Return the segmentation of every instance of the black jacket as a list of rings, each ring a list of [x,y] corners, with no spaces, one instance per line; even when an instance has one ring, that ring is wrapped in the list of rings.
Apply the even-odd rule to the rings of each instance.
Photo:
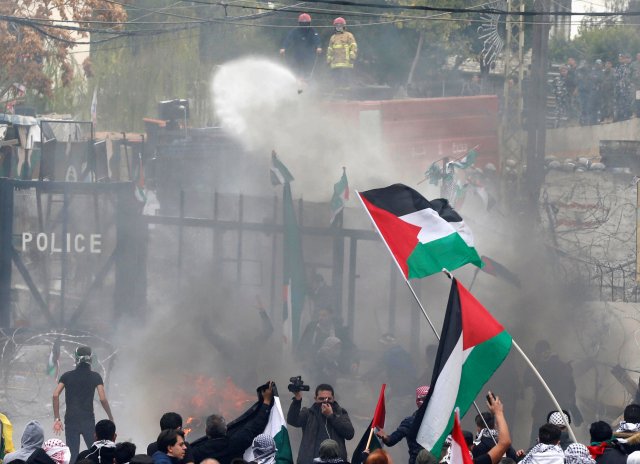
[[[414,414],[403,419],[401,423],[395,431],[388,436],[387,440],[384,441],[385,445],[392,447],[404,438],[406,438],[409,454],[409,464],[414,464],[418,453],[424,448],[416,442],[415,437],[412,437],[410,433],[415,417],[415,412]]]
[[[602,455],[596,457],[595,459],[597,464],[626,464],[628,456],[624,453],[618,449],[613,447],[607,447]]]
[[[354,429],[347,412],[336,401],[332,405],[334,414],[327,417],[320,412],[320,404],[315,402],[311,408],[301,408],[302,401],[293,399],[287,415],[287,424],[304,429],[296,464],[311,464],[319,452],[320,443],[327,438],[331,438],[337,442],[340,450],[340,457],[346,461],[347,457],[345,441],[354,437]]]
[[[204,459],[209,458],[213,458],[217,460],[222,464],[230,464],[232,459],[242,457],[246,449],[251,446],[253,440],[258,434],[262,433],[268,422],[270,410],[270,406],[261,403],[254,415],[244,423],[233,429],[230,425],[226,436],[214,437],[205,436],[191,443],[191,449],[193,453],[194,462],[198,464]]]
[[[113,464],[115,457],[115,446],[110,447],[106,446],[103,446],[99,448],[95,445],[87,450],[82,451],[77,457],[76,462],[84,459],[88,459],[92,460],[96,464]]]

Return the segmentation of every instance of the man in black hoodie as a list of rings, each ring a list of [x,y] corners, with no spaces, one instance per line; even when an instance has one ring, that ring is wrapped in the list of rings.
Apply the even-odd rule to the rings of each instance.
[[[258,434],[262,433],[268,422],[273,396],[273,383],[269,381],[266,389],[260,390],[259,396],[262,400],[242,416],[242,421],[237,420],[227,428],[227,424],[223,416],[214,414],[209,416],[206,420],[206,436],[194,441],[191,446],[195,463],[198,464],[205,459],[210,458],[218,460],[220,464],[230,464],[234,458],[241,458],[247,448],[251,445],[253,440]]]

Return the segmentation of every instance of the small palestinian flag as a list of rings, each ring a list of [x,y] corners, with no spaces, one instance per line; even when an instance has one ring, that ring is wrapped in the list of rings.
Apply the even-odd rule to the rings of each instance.
[[[370,453],[377,449],[381,449],[382,445],[379,440],[375,433],[373,434],[370,443],[369,441],[369,437],[371,433],[371,429],[373,424],[372,422],[366,429],[360,440],[356,446],[352,455],[351,464],[363,464]],[[365,453],[367,442],[369,442],[369,452]]]
[[[61,340],[59,336],[54,342],[51,349],[48,359],[47,366],[47,375],[57,378],[59,370],[59,361],[61,350]]]
[[[457,168],[466,169],[474,164],[477,158],[478,154],[475,148],[469,151],[464,157],[458,160],[452,161],[450,164]]]
[[[277,156],[277,153],[273,149],[271,156],[272,156],[270,172],[271,172],[271,182],[273,186],[280,185],[292,182],[295,179],[285,165],[281,162]]]
[[[460,423],[459,410],[455,411],[454,425],[451,434],[452,440],[449,452],[450,455],[449,464],[473,464],[473,460],[470,452],[465,440]]]
[[[334,186],[334,190],[332,198],[330,204],[331,212],[331,216],[330,223],[333,224],[335,220],[338,215],[344,208],[345,203],[349,200],[349,187],[347,178],[346,173],[346,169],[344,166],[342,175],[340,179]]]
[[[443,268],[454,270],[469,262],[481,268],[483,264],[475,248],[473,235],[462,219],[445,198],[429,201],[411,188],[402,184],[395,184],[388,187],[357,193],[406,278],[420,278],[441,272]]]
[[[508,355],[513,340],[501,324],[454,278],[452,283],[440,340],[432,374],[431,387],[423,404],[417,412],[411,434],[422,447],[439,457],[444,441],[454,426],[454,410],[459,407],[461,417],[465,414],[482,388]]]
[[[485,272],[497,278],[501,278],[517,288],[521,288],[521,282],[518,276],[503,265],[492,259],[484,255],[481,258],[485,266],[481,269]]]

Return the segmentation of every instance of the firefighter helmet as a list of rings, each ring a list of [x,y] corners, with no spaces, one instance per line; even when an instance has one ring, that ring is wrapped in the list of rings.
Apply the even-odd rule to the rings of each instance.
[[[299,23],[310,23],[311,21],[311,17],[310,15],[306,13],[303,13],[299,15],[298,20]]]
[[[334,18],[333,24],[334,26],[338,26],[340,25],[344,26],[346,25],[346,21],[344,18],[340,17],[339,17],[335,19]]]

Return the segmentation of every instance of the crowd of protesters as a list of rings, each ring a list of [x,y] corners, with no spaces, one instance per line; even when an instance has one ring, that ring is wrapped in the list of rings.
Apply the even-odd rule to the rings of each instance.
[[[636,98],[640,91],[640,52],[634,61],[628,53],[619,53],[617,64],[609,60],[596,59],[593,63],[582,61],[579,65],[574,58],[569,58],[566,64],[560,66],[559,75],[554,78],[552,87],[555,100],[555,118],[558,125],[570,125],[576,123],[583,125],[592,125],[609,122],[623,121],[640,115],[640,100]]]
[[[19,446],[13,446],[8,419],[3,416],[2,427],[3,464],[286,464],[278,454],[278,448],[289,449],[289,441],[277,438],[279,428],[268,427],[274,420],[275,391],[273,382],[268,381],[257,388],[257,401],[238,418],[230,422],[214,411],[205,420],[204,436],[187,443],[181,415],[173,411],[161,414],[157,439],[146,447],[146,453],[139,453],[135,443],[117,441],[116,426],[105,394],[101,376],[91,370],[92,352],[89,347],[77,347],[76,352],[76,368],[62,375],[53,397],[55,419],[52,431],[58,435],[65,434],[65,442],[58,438],[45,439],[46,431],[35,419],[26,423]],[[544,391],[534,389],[535,402],[532,414],[535,433],[527,443],[513,444],[506,417],[502,400],[491,393],[487,395],[486,411],[475,417],[475,431],[462,431],[473,464],[635,464],[640,462],[640,394],[624,408],[621,420],[610,423],[599,420],[590,424],[590,443],[577,443],[570,429],[572,422],[579,424],[582,418],[576,404],[575,390],[570,365],[550,350],[550,344],[543,340],[536,344],[535,357],[539,369],[559,395],[558,400],[565,410],[555,409]],[[415,437],[421,421],[429,420],[428,413],[421,415],[431,387],[420,383],[424,377],[418,377],[399,362],[406,355],[398,342],[390,333],[383,337],[385,344],[385,358],[377,372],[390,387],[393,394],[386,406],[391,411],[394,398],[415,401],[416,410],[400,421],[387,416],[388,434],[382,427],[376,430],[377,446],[359,444],[352,455],[348,455],[348,442],[361,432],[356,430],[346,409],[337,402],[334,386],[321,380],[324,371],[317,372],[319,380],[309,404],[304,405],[303,384],[288,385],[293,397],[286,413],[286,421],[291,429],[298,428],[302,431],[299,449],[294,460],[295,464],[392,464],[391,455],[376,446],[391,447],[406,439],[409,453],[405,459],[408,464],[463,463],[449,438],[437,456],[422,448]],[[320,350],[332,335],[325,333],[329,324],[325,321],[315,326],[311,339]],[[93,399],[96,391],[109,418],[94,423]],[[314,295],[319,306],[324,306],[322,299],[331,295],[317,278]],[[393,382],[406,374],[418,387],[411,391]],[[59,396],[65,394],[66,403],[64,421],[60,418]],[[79,453],[80,436],[83,436],[87,449]],[[85,437],[87,422],[92,422],[91,437]],[[516,401],[505,391],[507,404]],[[433,355],[432,346],[426,352]]]

